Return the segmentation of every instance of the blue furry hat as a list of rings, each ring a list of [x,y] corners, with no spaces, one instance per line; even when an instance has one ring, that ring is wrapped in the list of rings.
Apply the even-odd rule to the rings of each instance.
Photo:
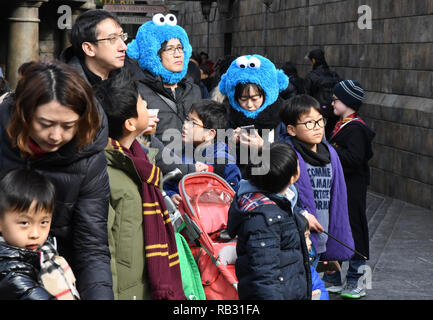
[[[188,63],[192,53],[192,49],[186,32],[182,27],[178,26],[176,17],[172,14],[163,15],[159,13],[154,16],[152,20],[142,25],[138,30],[135,40],[131,41],[127,46],[127,53],[129,57],[137,60],[141,68],[149,71],[155,76],[161,76],[164,83],[172,84],[177,83],[183,79],[187,72]],[[158,51],[160,50],[162,43],[174,38],[179,40],[183,46],[184,56],[183,67],[181,72],[172,72],[163,67]]]
[[[225,74],[221,78],[219,85],[221,93],[227,96],[231,105],[234,109],[243,113],[246,117],[255,119],[258,115],[261,112],[276,101],[279,95],[279,92],[287,88],[289,83],[289,79],[282,70],[276,69],[275,65],[268,59],[262,56],[256,54],[252,55],[242,56],[233,61]],[[258,109],[254,111],[250,111],[243,109],[235,98],[235,88],[240,83],[253,83],[259,85],[264,91],[266,95],[263,105]]]

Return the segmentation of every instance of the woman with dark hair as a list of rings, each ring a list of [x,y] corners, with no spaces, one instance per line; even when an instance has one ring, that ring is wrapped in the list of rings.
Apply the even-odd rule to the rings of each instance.
[[[285,74],[289,77],[289,86],[283,91],[280,94],[281,97],[286,100],[296,95],[304,94],[305,92],[305,88],[304,79],[298,76],[298,72],[296,67],[295,64],[290,61],[286,61],[281,68]]]
[[[248,165],[253,160],[251,154],[258,154],[256,151],[260,150],[265,142],[271,143],[277,139],[278,135],[277,128],[281,121],[279,117],[281,106],[283,100],[279,98],[279,93],[288,87],[288,78],[282,71],[276,68],[272,61],[262,56],[255,54],[256,55],[243,56],[239,57],[232,62],[226,73],[222,75],[219,87],[221,93],[227,97],[228,105],[228,128],[234,129],[233,141],[235,141],[237,146],[236,154],[237,158],[237,164],[241,170],[244,180],[249,176]],[[248,151],[248,164],[242,155],[247,153],[242,151]],[[246,126],[251,127],[246,130]]]
[[[321,49],[316,49],[309,52],[308,58],[313,68],[308,74],[305,79],[305,83],[306,93],[315,98],[320,104],[322,108],[322,113],[327,120],[327,123],[325,129],[325,135],[328,140],[338,119],[338,117],[334,115],[332,104],[332,90],[336,84],[343,80],[335,71],[331,70],[325,58],[325,52]]]
[[[172,14],[156,14],[151,21],[146,22],[138,29],[136,38],[128,44],[126,53],[130,58],[126,66],[131,70],[138,85],[139,94],[148,102],[150,107],[159,109],[159,122],[154,135],[166,145],[172,137],[171,133],[163,140],[164,132],[169,129],[175,129],[180,137],[183,123],[187,116],[191,105],[202,98],[201,90],[187,75],[188,64],[192,53],[192,49],[186,31],[178,25],[176,17]]]
[[[77,284],[80,295],[83,299],[113,299],[107,231],[108,202],[110,194],[104,149],[108,140],[106,119],[102,109],[98,110],[90,85],[72,68],[62,63],[34,63],[26,71],[19,83],[13,96],[0,105],[0,170],[27,166],[46,176],[56,187],[56,199],[51,234],[57,238],[59,253],[69,261],[77,279]]]

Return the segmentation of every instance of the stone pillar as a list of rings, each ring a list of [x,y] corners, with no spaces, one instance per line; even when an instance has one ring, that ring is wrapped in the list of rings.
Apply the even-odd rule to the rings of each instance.
[[[12,88],[15,88],[18,81],[17,71],[22,63],[32,60],[39,61],[39,7],[45,1],[26,1],[24,2],[17,2],[17,7],[14,8],[8,20],[10,22],[9,45],[7,66],[8,74],[8,80]]]
[[[78,16],[84,12],[92,9],[96,9],[96,6],[93,0],[89,0],[85,1],[76,1],[76,3],[80,6],[76,8],[77,4],[71,3],[74,6],[72,10],[72,25],[74,24]],[[62,41],[61,45],[62,49],[64,49],[70,46],[71,46],[70,39],[69,35],[70,29],[65,29],[62,34]]]

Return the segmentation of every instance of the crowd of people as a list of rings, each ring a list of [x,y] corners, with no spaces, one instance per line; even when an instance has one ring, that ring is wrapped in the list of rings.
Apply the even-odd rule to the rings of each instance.
[[[173,14],[158,14],[139,28],[135,39],[129,42],[118,19],[108,11],[96,9],[85,12],[76,19],[70,34],[71,46],[64,50],[56,61],[44,62],[29,61],[20,67],[18,85],[12,92],[5,81],[1,81],[0,131],[0,299],[87,299],[189,300],[181,270],[176,231],[172,225],[163,194],[167,194],[177,207],[182,201],[176,180],[162,183],[163,177],[178,167],[183,176],[195,172],[213,172],[227,181],[235,193],[228,215],[227,232],[236,242],[235,268],[239,299],[329,299],[329,293],[337,293],[346,298],[361,298],[367,294],[359,279],[369,254],[366,197],[374,133],[358,115],[365,92],[358,81],[343,79],[329,67],[322,49],[312,50],[308,56],[313,70],[302,80],[294,64],[288,61],[279,68],[269,59],[260,55],[225,56],[213,63],[206,52],[194,53],[186,33]],[[345,261],[350,262],[347,277],[343,280],[339,271],[329,269],[319,276],[317,266],[340,265]]]

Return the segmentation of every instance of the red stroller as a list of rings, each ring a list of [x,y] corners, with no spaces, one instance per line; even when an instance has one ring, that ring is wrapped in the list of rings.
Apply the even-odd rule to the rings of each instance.
[[[228,216],[228,211],[233,200],[235,192],[227,182],[219,176],[213,173],[194,173],[184,176],[178,185],[182,201],[178,207],[186,226],[184,232],[189,242],[191,250],[197,262],[207,300],[238,300],[237,286],[238,282],[235,273],[235,255],[236,241],[228,237],[226,231]],[[222,255],[231,257],[222,259]]]

